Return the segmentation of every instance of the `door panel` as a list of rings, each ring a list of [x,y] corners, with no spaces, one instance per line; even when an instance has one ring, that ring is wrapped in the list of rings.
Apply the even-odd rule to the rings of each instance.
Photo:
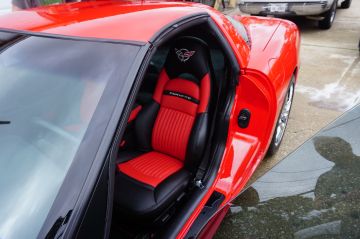
[[[243,188],[264,156],[270,143],[274,128],[277,111],[277,99],[274,87],[268,78],[260,72],[253,70],[246,70],[240,78],[237,90],[234,107],[231,118],[228,141],[221,168],[222,168],[221,177],[217,184],[216,190],[228,196],[230,200],[236,197]],[[244,128],[240,128],[238,124],[238,115],[242,109],[247,109],[251,114],[248,127]]]

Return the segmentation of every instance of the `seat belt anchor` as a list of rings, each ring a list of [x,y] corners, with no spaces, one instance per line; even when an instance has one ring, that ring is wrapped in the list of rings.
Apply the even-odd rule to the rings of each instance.
[[[204,189],[205,187],[202,181],[203,180],[198,179],[194,179],[194,185],[200,189]]]

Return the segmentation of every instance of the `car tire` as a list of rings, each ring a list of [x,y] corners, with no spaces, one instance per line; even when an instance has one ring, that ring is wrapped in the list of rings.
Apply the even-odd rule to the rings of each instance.
[[[324,19],[319,21],[319,28],[322,29],[326,29],[324,30],[330,29],[335,19],[337,8],[337,0],[336,0],[332,3],[334,4],[331,6],[330,10],[327,11],[324,16]]]
[[[285,132],[289,117],[293,100],[294,96],[295,82],[295,76],[293,76],[289,84],[288,88],[280,114],[276,123],[274,134],[273,134],[271,142],[267,152],[267,156],[271,156],[275,154],[278,150],[282,141]]]
[[[341,8],[346,9],[348,9],[350,7],[351,3],[352,0],[344,0],[341,4]]]

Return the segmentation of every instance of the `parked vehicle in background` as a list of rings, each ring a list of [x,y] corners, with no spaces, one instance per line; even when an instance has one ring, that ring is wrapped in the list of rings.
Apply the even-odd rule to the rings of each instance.
[[[319,20],[319,28],[323,29],[327,29],[331,28],[335,18],[338,6],[345,9],[350,7],[352,0],[240,0],[239,7],[242,12],[251,14],[252,15],[256,15],[265,16],[269,15],[280,16],[308,16],[317,20]]]
[[[1,0],[0,3],[0,15],[14,11],[22,10],[47,5],[58,4],[62,3],[77,2],[82,1],[80,0]]]

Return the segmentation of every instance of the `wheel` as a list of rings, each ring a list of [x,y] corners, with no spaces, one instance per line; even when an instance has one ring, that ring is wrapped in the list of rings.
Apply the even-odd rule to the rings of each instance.
[[[329,10],[325,13],[324,18],[323,20],[319,21],[319,28],[322,29],[330,29],[334,21],[336,15],[337,5],[337,1],[335,0],[332,5],[330,10]]]
[[[295,85],[294,75],[290,82],[287,93],[275,128],[275,132],[274,133],[268,150],[267,155],[270,156],[274,155],[277,151],[278,150],[283,138],[288,121],[290,113],[293,100]]]
[[[351,3],[352,0],[344,0],[341,4],[341,8],[346,9],[350,7]]]

